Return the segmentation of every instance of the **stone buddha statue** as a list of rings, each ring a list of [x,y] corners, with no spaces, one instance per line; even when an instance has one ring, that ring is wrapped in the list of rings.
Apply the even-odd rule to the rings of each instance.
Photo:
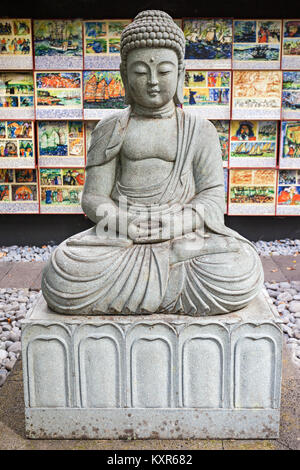
[[[92,134],[91,144],[87,155],[86,178],[82,199],[83,210],[96,226],[69,238],[56,248],[43,272],[42,290],[49,307],[56,312],[64,314],[109,315],[151,314],[155,313],[191,315],[195,316],[224,314],[244,307],[259,293],[263,283],[263,272],[259,257],[252,244],[240,235],[224,225],[224,212],[225,204],[222,160],[218,134],[212,123],[180,108],[183,98],[185,40],[183,33],[167,13],[150,9],[138,14],[132,23],[124,29],[121,38],[121,71],[128,107],[112,114],[98,123]]]

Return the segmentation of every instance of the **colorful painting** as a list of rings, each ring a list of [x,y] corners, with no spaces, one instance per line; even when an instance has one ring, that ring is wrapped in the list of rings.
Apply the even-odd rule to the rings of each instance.
[[[281,20],[235,20],[233,23],[233,64],[234,68],[280,68],[281,25]]]
[[[35,65],[36,69],[49,69],[53,68],[60,69],[74,69],[82,67],[82,24],[80,19],[70,20],[65,19],[63,20],[34,20],[34,37],[35,59]]]
[[[31,24],[30,19],[0,19],[0,69],[10,69],[19,68],[28,69],[33,67],[32,58]]]
[[[36,97],[37,117],[42,119],[44,116],[52,118],[82,117],[82,97],[81,84],[82,76],[81,72],[35,72],[36,90]]]
[[[77,213],[81,213],[82,211],[80,204],[86,170],[77,168],[51,168],[45,168],[40,170],[40,193],[41,213],[73,212]]]
[[[0,169],[0,183],[12,183],[14,180],[14,173],[13,175],[14,170],[12,169]]]
[[[124,101],[125,93],[124,87],[122,82],[120,72],[116,71],[113,72],[109,71],[84,71],[83,79],[84,83],[83,99],[84,107],[84,117],[94,119],[99,116],[99,109],[104,110],[121,109],[127,107]]]
[[[37,193],[37,186],[36,169],[21,169],[17,170],[9,169],[0,169],[0,213],[38,213],[39,207]]]
[[[38,150],[39,166],[44,167],[70,166],[75,163],[80,166],[85,166],[84,149],[84,127],[82,121],[39,121],[37,126],[38,132]]]
[[[211,120],[211,121],[214,125],[215,126],[218,133],[222,155],[223,166],[225,167],[228,165],[229,143],[229,121],[227,120]]]
[[[33,77],[32,73],[10,72],[2,72],[0,75],[0,118],[13,119],[17,117],[30,118],[34,118],[34,94]]]
[[[223,168],[224,176],[224,186],[225,196],[225,200],[226,206],[225,213],[227,213],[227,209],[228,195],[228,170],[227,168]]]
[[[119,68],[120,60],[120,39],[123,29],[132,21],[128,19],[126,20],[104,20],[96,21],[98,20],[84,21],[85,64],[84,65],[86,69],[105,68],[103,69]]]
[[[186,71],[184,87],[184,101],[183,105],[191,108],[195,108],[200,111],[200,108],[203,108],[204,114],[208,119],[229,118],[230,106],[230,88],[231,72],[219,71],[197,71]]]
[[[283,40],[282,63],[282,69],[300,69],[300,19],[296,20],[283,20]]]
[[[281,99],[282,75],[282,71],[276,71],[257,70],[253,71],[233,71],[233,100],[232,119],[246,118],[253,119],[263,119],[267,117],[271,119],[280,119]]]
[[[280,170],[278,176],[277,206],[277,215],[300,215],[300,170]]]
[[[276,170],[268,169],[231,169],[230,174],[229,201],[229,207],[228,214],[233,215],[245,214],[275,215],[275,202],[276,180]]]
[[[255,121],[245,120],[243,121],[231,121],[230,134],[230,167],[237,167],[266,167],[276,167],[277,128],[277,121]]]
[[[5,167],[13,168],[20,167],[35,168],[34,148],[33,125],[33,121],[0,121],[0,167],[4,168]]]
[[[280,168],[300,168],[300,121],[282,121],[281,126],[281,135],[280,158]]]
[[[283,71],[283,83],[282,100],[282,104],[283,118],[288,118],[289,116],[297,118],[300,117],[300,71]]]
[[[185,56],[187,68],[207,67],[210,68],[224,68],[231,66],[232,44],[232,20],[228,19],[187,19],[183,21],[183,28],[186,44]]]

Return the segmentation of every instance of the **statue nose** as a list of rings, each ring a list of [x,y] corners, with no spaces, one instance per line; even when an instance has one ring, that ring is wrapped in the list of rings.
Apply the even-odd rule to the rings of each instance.
[[[154,86],[158,84],[158,82],[157,75],[155,73],[151,73],[148,79],[148,83],[150,86]]]

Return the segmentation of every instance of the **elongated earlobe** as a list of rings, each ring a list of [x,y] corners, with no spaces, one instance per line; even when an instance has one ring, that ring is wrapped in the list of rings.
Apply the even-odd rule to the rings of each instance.
[[[184,99],[183,96],[183,92],[185,73],[185,68],[183,68],[180,72],[179,70],[178,77],[177,86],[174,98],[174,102],[176,105],[180,105],[183,104]]]
[[[129,90],[128,82],[127,78],[126,67],[121,62],[120,67],[120,72],[121,76],[125,91],[125,96],[124,100],[125,104],[132,104],[132,99]]]

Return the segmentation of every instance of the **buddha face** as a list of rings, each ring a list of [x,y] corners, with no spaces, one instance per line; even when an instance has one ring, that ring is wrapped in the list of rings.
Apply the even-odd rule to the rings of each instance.
[[[164,106],[172,100],[176,91],[178,79],[178,60],[176,52],[170,49],[164,48],[144,48],[140,49],[135,49],[129,52],[127,59],[127,84],[130,95],[133,101],[141,106],[148,108],[158,108]]]

